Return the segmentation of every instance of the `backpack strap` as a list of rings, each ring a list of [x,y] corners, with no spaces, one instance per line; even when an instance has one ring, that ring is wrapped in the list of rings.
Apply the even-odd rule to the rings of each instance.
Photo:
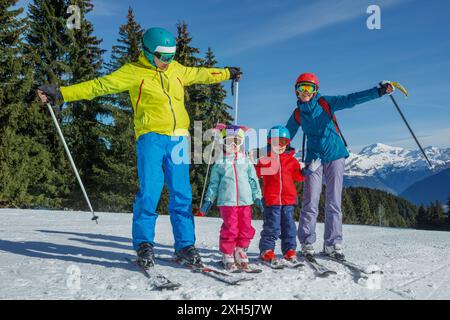
[[[301,126],[301,123],[300,110],[297,106],[294,112],[294,117],[299,126]]]
[[[303,131],[302,149],[302,162],[306,161],[305,160],[306,148],[306,135]],[[297,107],[294,112],[294,116],[295,120],[299,126],[301,126],[301,122],[300,109]]]
[[[320,97],[318,101],[319,104],[323,109],[329,116],[332,120],[334,124],[336,130],[339,135],[344,143],[345,147],[348,147],[348,145],[341,131],[337,121],[336,115],[331,113],[331,108],[327,101],[322,97]]]

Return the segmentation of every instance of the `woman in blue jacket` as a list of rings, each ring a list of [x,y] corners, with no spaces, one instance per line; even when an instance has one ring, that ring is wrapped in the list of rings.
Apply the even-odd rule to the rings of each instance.
[[[323,180],[326,186],[324,253],[338,259],[344,259],[342,248],[342,220],[341,205],[345,160],[349,155],[333,113],[340,110],[351,108],[355,106],[378,98],[386,94],[392,93],[394,89],[389,83],[384,82],[378,87],[344,96],[323,96],[318,92],[319,86],[319,81],[316,75],[310,73],[306,73],[299,76],[295,85],[298,106],[290,118],[286,126],[290,132],[292,140],[296,134],[300,126],[307,137],[306,156],[305,164],[310,164],[313,160],[321,159],[322,165],[313,174],[306,178],[304,187],[298,234],[304,255],[314,255],[314,244],[316,240],[315,232],[319,203]]]

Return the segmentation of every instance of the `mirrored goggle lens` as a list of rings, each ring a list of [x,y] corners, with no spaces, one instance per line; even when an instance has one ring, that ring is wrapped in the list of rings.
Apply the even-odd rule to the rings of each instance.
[[[273,138],[275,139],[271,139],[270,143],[273,145],[277,145],[282,147],[287,146],[290,142],[290,140],[286,138]]]
[[[313,93],[317,92],[317,86],[313,84],[309,83],[300,83],[297,87],[297,91],[300,92],[304,92]]]
[[[168,63],[172,62],[175,56],[175,54],[173,53],[165,53],[155,52],[155,56],[160,60],[166,63]]]

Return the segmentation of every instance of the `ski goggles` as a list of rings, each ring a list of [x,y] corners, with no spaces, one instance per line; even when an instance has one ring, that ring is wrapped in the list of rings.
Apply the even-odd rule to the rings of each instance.
[[[233,137],[227,137],[223,139],[225,145],[230,146],[234,144],[235,146],[239,147],[243,145],[244,141],[244,140],[239,137],[235,137],[231,136]]]
[[[269,143],[272,145],[283,147],[289,145],[291,141],[289,140],[291,139],[283,138],[273,138],[269,140]]]
[[[317,85],[307,82],[302,82],[298,84],[296,89],[298,93],[302,92],[306,92],[312,94],[317,92],[318,90],[318,89]]]
[[[175,57],[175,53],[167,53],[156,52],[152,53],[154,56],[164,63],[168,64],[172,62],[173,61]]]

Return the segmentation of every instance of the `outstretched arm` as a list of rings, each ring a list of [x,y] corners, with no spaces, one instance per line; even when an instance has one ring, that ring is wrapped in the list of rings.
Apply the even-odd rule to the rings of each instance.
[[[183,65],[184,70],[183,77],[182,75],[183,81],[183,86],[189,86],[195,84],[212,84],[222,82],[230,79],[230,73],[228,68],[223,69],[219,68],[192,67],[184,67]]]
[[[116,71],[106,76],[66,87],[60,87],[60,89],[64,102],[68,102],[82,100],[91,100],[95,97],[127,91],[134,85],[135,81],[132,80],[134,76],[128,65],[125,65]]]
[[[355,106],[381,97],[380,93],[380,89],[378,87],[374,87],[374,88],[367,90],[342,96],[326,96],[322,97],[330,104],[332,114],[333,113],[339,110],[351,108]]]

